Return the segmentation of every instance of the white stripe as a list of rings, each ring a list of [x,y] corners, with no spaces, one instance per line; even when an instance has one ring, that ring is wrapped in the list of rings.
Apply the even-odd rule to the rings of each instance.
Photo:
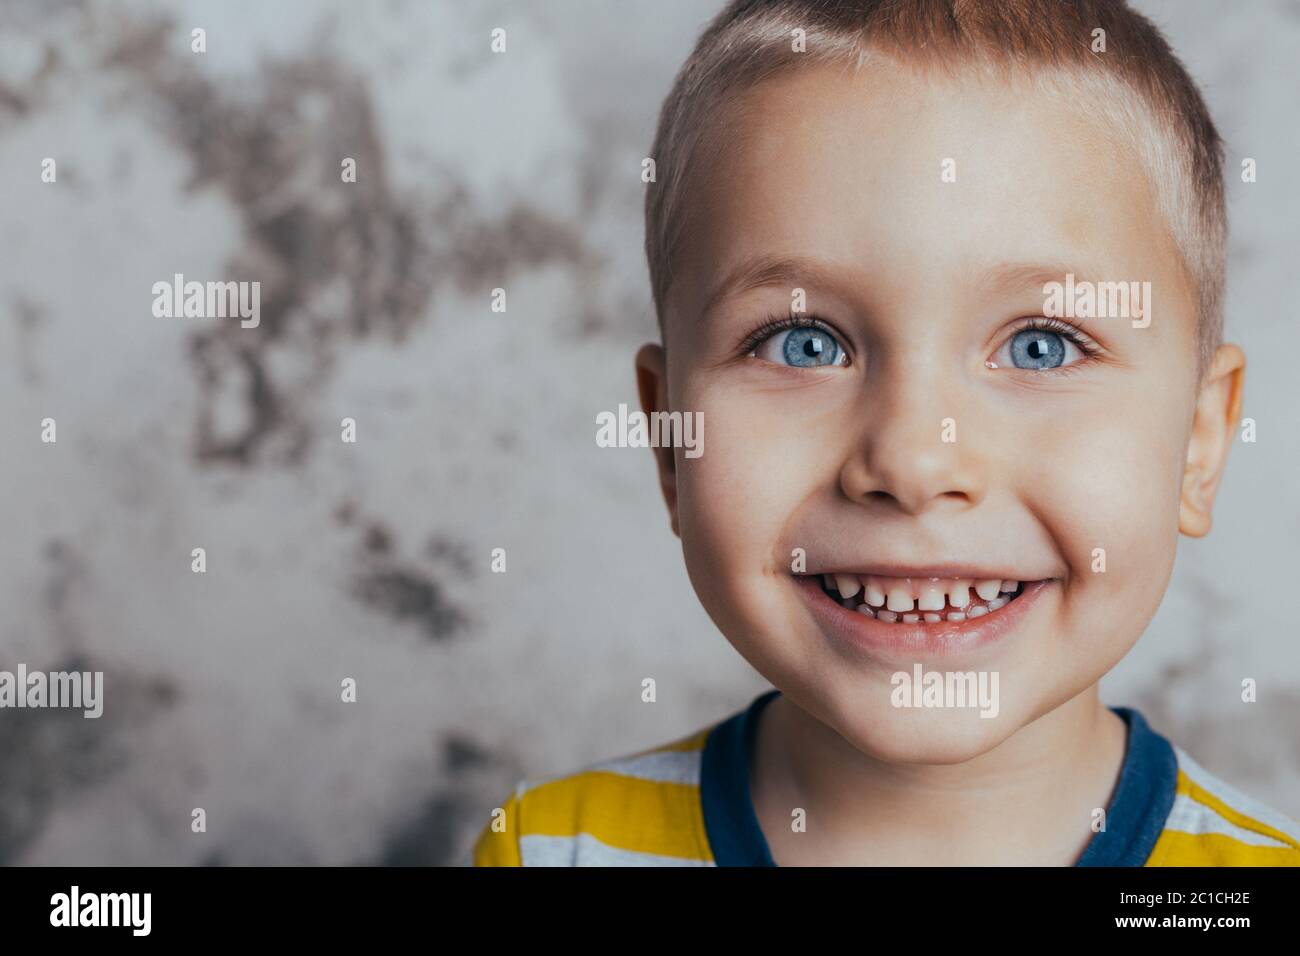
[[[630,866],[639,867],[654,866],[715,866],[714,861],[693,859],[634,851],[612,847],[585,832],[574,837],[564,836],[526,835],[520,838],[521,863],[525,866]]]
[[[516,796],[545,784],[592,771],[605,771],[649,781],[699,785],[702,749],[681,751],[675,750],[646,751],[585,765],[576,769],[548,776],[529,778],[520,782],[516,788]]]
[[[1179,766],[1192,781],[1234,810],[1285,834],[1292,839],[1300,842],[1300,825],[1285,815],[1246,796],[1211,774],[1193,760],[1184,750],[1174,745]]]
[[[1197,802],[1185,795],[1179,795],[1176,799],[1164,826],[1165,830],[1194,835],[1209,834],[1220,834],[1250,845],[1285,848],[1286,844],[1270,837],[1235,825],[1213,809]]]
[[[699,786],[702,750],[685,751],[661,751],[638,754],[619,758],[593,765],[585,769],[607,771],[646,780],[694,785]]]

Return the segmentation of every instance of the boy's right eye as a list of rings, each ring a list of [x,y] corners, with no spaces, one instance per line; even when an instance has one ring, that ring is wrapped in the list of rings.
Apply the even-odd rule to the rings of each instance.
[[[750,354],[758,358],[787,366],[807,368],[848,365],[848,355],[834,335],[820,326],[803,325],[773,332],[760,342]]]

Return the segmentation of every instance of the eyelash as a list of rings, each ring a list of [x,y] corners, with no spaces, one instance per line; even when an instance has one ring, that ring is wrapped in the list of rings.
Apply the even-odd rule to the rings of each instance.
[[[841,338],[828,323],[814,315],[803,316],[775,314],[746,337],[738,351],[741,356],[751,356],[761,344],[774,335],[783,331],[799,328],[817,328],[833,336],[844,346]],[[1095,342],[1075,327],[1054,317],[1030,317],[1011,332],[1009,338],[1025,330],[1040,330],[1057,334],[1071,341],[1080,351],[1086,360],[1094,357],[1102,351]],[[1082,363],[1076,363],[1072,365],[1045,371],[1067,372]]]
[[[1011,333],[1012,337],[1020,332],[1028,330],[1040,330],[1055,333],[1071,341],[1080,351],[1086,359],[1093,358],[1102,351],[1096,342],[1075,327],[1054,317],[1030,317]],[[1047,371],[1064,371],[1076,367],[1080,362],[1073,365]]]
[[[827,323],[815,315],[801,316],[790,314],[786,315],[774,314],[761,326],[748,335],[738,350],[741,356],[749,356],[767,339],[780,332],[798,328],[816,328],[832,336],[844,347],[843,338]]]

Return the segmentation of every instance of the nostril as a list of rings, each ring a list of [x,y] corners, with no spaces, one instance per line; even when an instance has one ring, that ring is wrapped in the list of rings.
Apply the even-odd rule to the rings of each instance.
[[[947,491],[928,497],[920,496],[914,502],[884,490],[874,490],[860,494],[861,502],[885,505],[912,515],[917,514],[929,507],[933,507],[935,498],[966,505],[974,504],[977,499],[962,491]]]

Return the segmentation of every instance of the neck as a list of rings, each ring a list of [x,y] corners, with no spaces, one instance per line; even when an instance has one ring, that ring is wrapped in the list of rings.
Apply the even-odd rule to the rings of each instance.
[[[957,765],[892,764],[861,753],[836,732],[781,694],[760,715],[750,782],[757,813],[777,864],[823,863],[835,865],[940,863],[950,865],[1007,864],[1072,865],[1093,835],[1092,811],[1108,806],[1123,763],[1127,731],[1122,719],[1101,704],[1096,685],[1020,729],[991,750]],[[803,807],[808,823],[806,832],[791,832],[791,809]]]

